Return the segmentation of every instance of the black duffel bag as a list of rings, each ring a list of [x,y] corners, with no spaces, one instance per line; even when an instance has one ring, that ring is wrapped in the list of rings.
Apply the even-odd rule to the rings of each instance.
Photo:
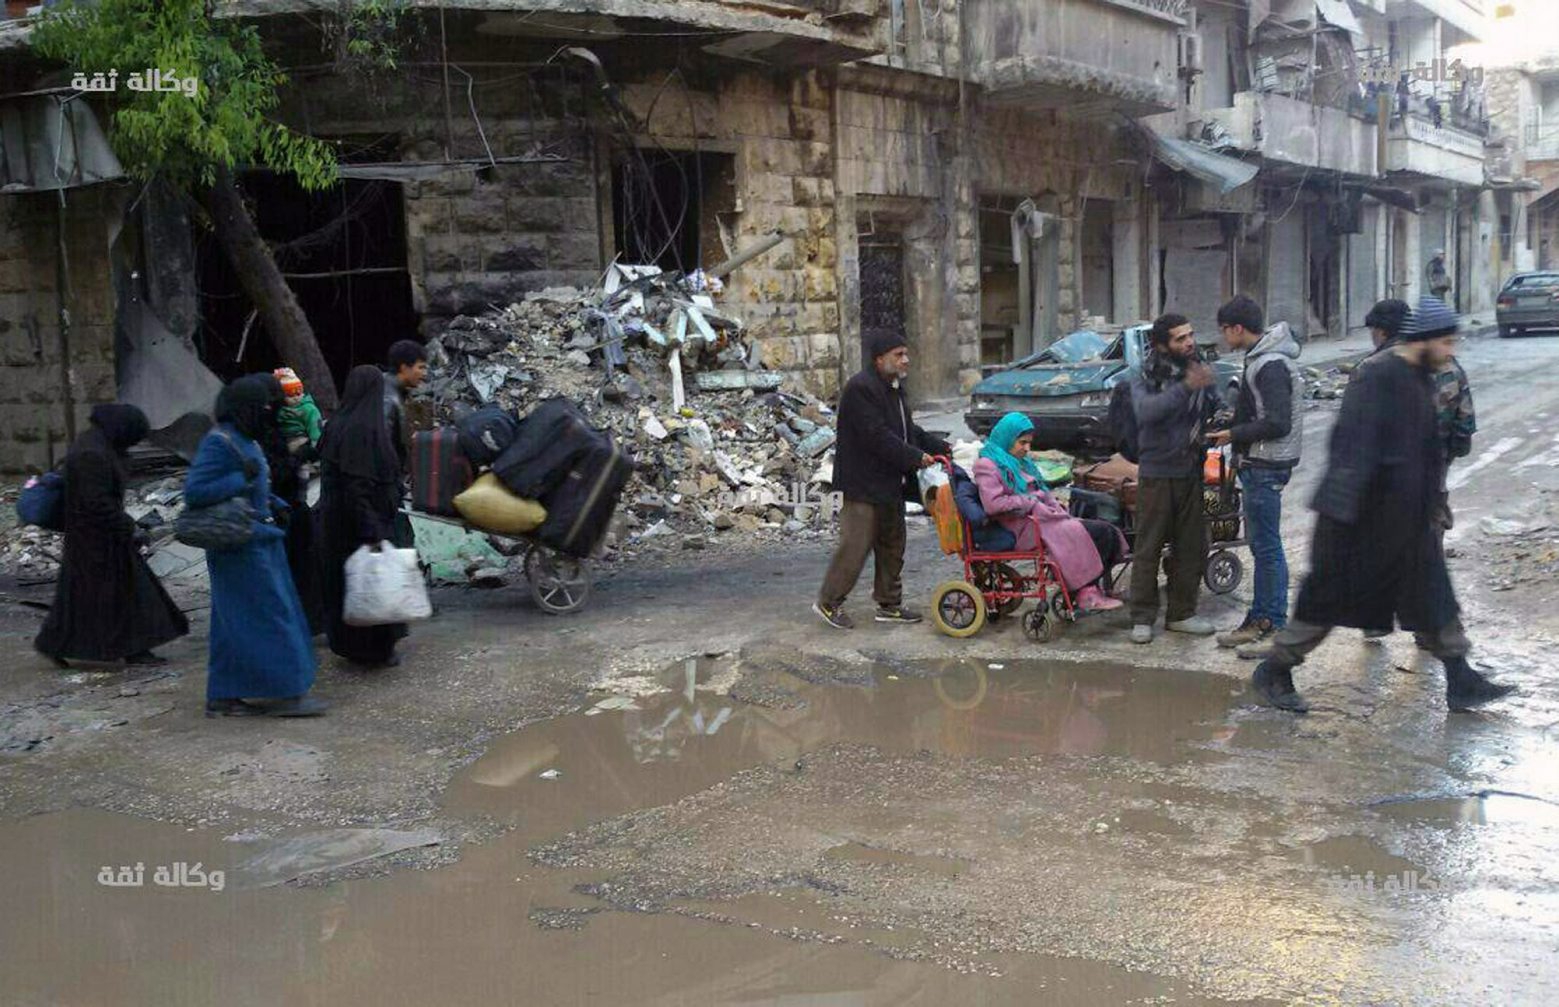
[[[492,464],[492,471],[510,491],[521,497],[545,502],[548,495],[567,477],[576,458],[591,450],[599,451],[608,442],[606,435],[593,428],[577,405],[565,397],[555,397],[541,403],[520,422],[518,434],[510,445]]]
[[[455,423],[460,451],[473,467],[480,468],[491,464],[515,441],[521,424],[514,414],[493,402],[475,410]]]
[[[542,543],[564,554],[577,557],[589,556],[604,536],[626,483],[634,468],[632,456],[613,442],[609,435],[599,433],[597,441],[575,455],[565,470],[561,481],[540,500],[547,509],[547,518],[536,534]]]

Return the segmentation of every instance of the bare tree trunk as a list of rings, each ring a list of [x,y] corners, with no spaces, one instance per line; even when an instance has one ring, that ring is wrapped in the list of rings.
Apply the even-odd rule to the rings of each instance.
[[[216,183],[202,195],[219,243],[230,261],[265,330],[282,359],[297,372],[318,406],[327,412],[335,409],[338,403],[336,386],[312,328],[256,227],[234,179],[226,168],[218,167]]]

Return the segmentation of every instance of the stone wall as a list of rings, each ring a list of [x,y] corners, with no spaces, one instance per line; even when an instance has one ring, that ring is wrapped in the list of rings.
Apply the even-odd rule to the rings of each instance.
[[[107,220],[118,216],[121,191],[107,184],[66,192],[65,235],[69,281],[66,302],[70,320],[68,367],[62,368],[57,275],[58,201],[55,192],[0,195],[0,472],[42,471],[62,458],[69,441],[64,392],[68,375],[76,433],[84,431],[91,406],[114,399],[114,304],[109,266]]]

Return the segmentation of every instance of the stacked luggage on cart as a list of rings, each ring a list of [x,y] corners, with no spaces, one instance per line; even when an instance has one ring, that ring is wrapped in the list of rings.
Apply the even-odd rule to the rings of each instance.
[[[455,426],[415,434],[412,454],[413,508],[430,516],[455,519],[475,529],[527,541],[531,547],[525,563],[533,594],[542,608],[556,613],[581,607],[590,582],[583,562],[602,541],[634,465],[631,455],[603,431],[594,428],[573,401],[559,397],[544,401],[522,419],[496,405],[483,406],[457,421]]]

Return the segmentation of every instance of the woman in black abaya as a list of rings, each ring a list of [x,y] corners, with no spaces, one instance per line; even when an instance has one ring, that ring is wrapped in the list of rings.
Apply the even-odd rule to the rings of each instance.
[[[321,586],[328,639],[333,652],[355,663],[370,666],[391,666],[399,662],[394,653],[395,643],[408,632],[404,622],[367,627],[347,626],[342,619],[345,590],[344,564],[360,546],[396,540],[395,523],[400,501],[400,465],[384,414],[384,377],[378,369],[366,364],[350,371],[338,411],[326,426],[319,448],[322,461],[321,522]]]
[[[63,502],[64,552],[54,603],[35,643],[35,648],[61,665],[70,660],[156,664],[165,661],[151,650],[189,632],[188,622],[141,557],[136,544],[136,525],[122,507],[126,480],[125,453],[148,433],[149,421],[138,407],[121,404],[96,405],[90,416],[91,428],[74,442],[64,462],[65,485]]]

